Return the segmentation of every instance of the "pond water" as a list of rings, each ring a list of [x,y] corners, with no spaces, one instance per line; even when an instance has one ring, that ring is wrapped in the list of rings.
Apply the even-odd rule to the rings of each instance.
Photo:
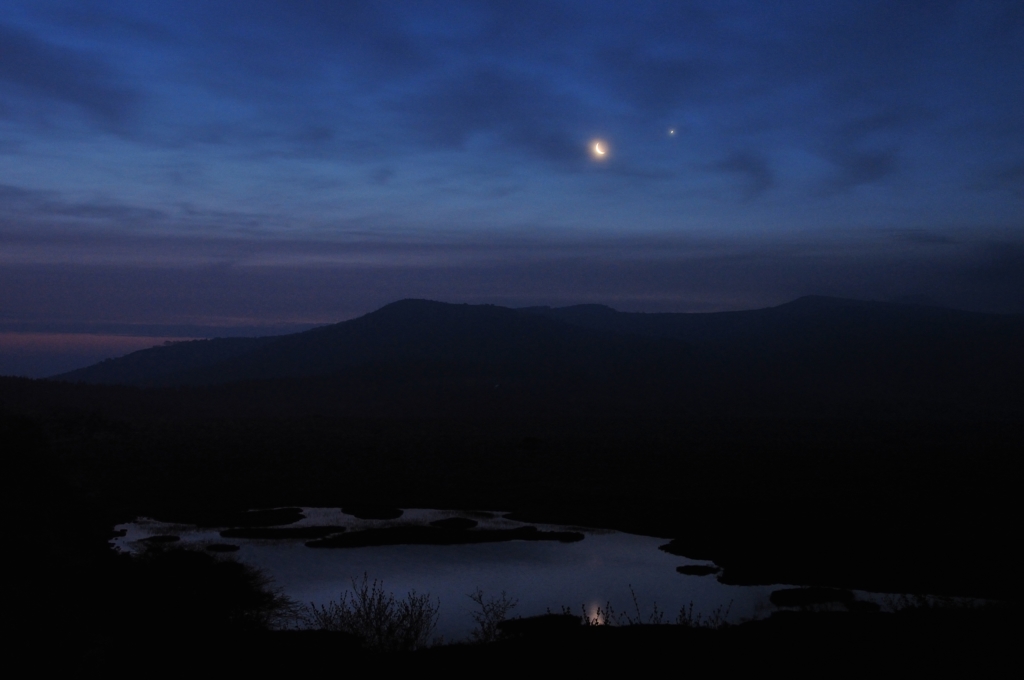
[[[219,530],[163,523],[145,519],[115,527],[125,533],[112,541],[117,550],[136,552],[146,546],[145,540],[157,536],[178,536],[177,546],[197,548],[228,544],[239,547],[230,556],[263,570],[285,594],[300,603],[326,603],[352,587],[352,579],[362,580],[364,574],[383,583],[385,590],[401,597],[411,591],[429,594],[440,602],[437,634],[450,641],[467,638],[474,625],[470,614],[478,608],[467,596],[479,588],[489,598],[504,592],[519,602],[509,615],[528,616],[570,608],[571,612],[593,617],[610,603],[614,611],[636,615],[637,605],[644,620],[657,608],[666,613],[666,621],[674,621],[681,607],[692,605],[694,614],[711,615],[717,610],[732,622],[769,615],[775,608],[769,601],[770,594],[781,586],[730,586],[719,583],[714,575],[700,576],[679,574],[676,568],[685,565],[713,565],[668,554],[658,549],[667,540],[607,530],[538,524],[525,525],[496,513],[461,512],[407,508],[397,520],[361,520],[338,509],[302,508],[303,519],[280,528],[327,526],[347,527],[343,537],[367,530],[427,526],[436,520],[457,517],[475,520],[478,526],[464,531],[505,530],[534,526],[541,531],[573,531],[583,535],[582,541],[522,540],[454,545],[385,545],[318,549],[305,546],[310,538],[262,539],[223,538]]]

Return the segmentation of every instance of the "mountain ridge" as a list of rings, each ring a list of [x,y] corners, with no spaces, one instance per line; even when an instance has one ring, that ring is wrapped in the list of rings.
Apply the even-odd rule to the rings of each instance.
[[[151,348],[50,378],[56,380],[105,384],[131,384],[143,386],[168,386],[178,384],[214,384],[243,380],[324,376],[361,364],[409,362],[507,364],[551,363],[560,360],[579,365],[581,351],[611,352],[623,340],[604,336],[595,341],[594,331],[495,305],[458,305],[427,300],[405,299],[387,305],[362,317],[289,335],[257,338],[198,340]],[[636,339],[625,343],[648,346],[650,341]],[[161,363],[163,358],[180,360]]]
[[[800,299],[774,308],[701,314],[628,313],[597,305],[524,309],[403,299],[358,318],[289,335],[260,338],[191,341],[148,349],[53,378],[61,381],[146,387],[228,386],[270,381],[287,381],[287,392],[321,393],[351,405],[370,392],[381,410],[402,402],[412,411],[429,412],[443,402],[450,413],[484,408],[554,412],[571,406],[581,413],[714,413],[791,409],[797,412],[844,412],[861,409],[914,413],[1006,411],[1024,409],[1024,322],[1023,316],[989,315],[893,303],[862,302],[817,297]]]

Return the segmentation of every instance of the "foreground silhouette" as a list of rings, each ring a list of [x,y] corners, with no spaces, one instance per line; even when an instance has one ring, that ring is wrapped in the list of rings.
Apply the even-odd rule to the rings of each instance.
[[[805,299],[775,309],[723,315],[626,315],[603,308],[513,310],[407,301],[345,324],[248,344],[249,349],[199,366],[192,355],[220,342],[170,344],[66,376],[93,383],[0,378],[0,434],[20,550],[15,565],[35,602],[25,604],[24,627],[63,642],[74,629],[79,652],[108,660],[113,649],[151,650],[156,623],[178,598],[136,598],[131,606],[117,604],[131,579],[106,544],[111,526],[143,516],[255,532],[286,529],[298,506],[359,508],[367,516],[388,516],[400,507],[503,509],[522,521],[612,528],[670,538],[673,552],[721,566],[716,577],[728,583],[782,583],[873,591],[943,594],[1018,601],[1020,585],[1011,538],[1016,534],[1017,457],[1024,448],[1021,319],[906,306]],[[1000,639],[999,613],[934,613],[893,617],[865,612],[844,617],[785,617],[715,633],[630,627],[555,640],[525,637],[479,648],[423,650],[421,664],[446,663],[447,655],[532,658],[555,649],[582,655],[611,650],[689,649],[712,665],[717,653],[785,653],[795,636],[815,648],[847,654],[856,641],[911,650],[931,638],[984,646]],[[175,635],[202,637],[206,649],[285,657],[343,645],[338,638],[284,635],[256,643],[248,632],[202,632],[182,623]],[[198,616],[217,599],[184,605]],[[251,508],[284,508],[266,513],[247,513]]]
[[[796,415],[920,417],[929,413],[971,417],[1013,417],[1024,413],[1024,316],[988,315],[916,306],[819,298],[803,298],[774,309],[711,314],[628,314],[597,306],[516,310],[486,305],[455,305],[419,300],[403,300],[355,320],[287,336],[189,341],[145,350],[56,377],[71,382],[149,386],[191,386],[248,383],[250,401],[286,390],[299,410],[323,411],[327,399],[332,411],[358,415],[533,415],[551,412],[572,416],[614,413],[677,415]],[[237,399],[238,391],[223,390],[205,400]]]

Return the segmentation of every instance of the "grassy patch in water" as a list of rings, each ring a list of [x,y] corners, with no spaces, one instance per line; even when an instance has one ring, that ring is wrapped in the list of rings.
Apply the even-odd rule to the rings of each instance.
[[[224,530],[220,532],[221,537],[226,538],[251,539],[318,539],[345,532],[347,527],[341,526],[321,525],[319,526],[295,527],[265,527],[235,528]]]
[[[558,531],[542,531],[530,526],[504,530],[473,530],[418,526],[399,526],[353,532],[308,542],[306,546],[314,548],[348,548],[376,546],[414,544],[421,545],[449,545],[499,542],[516,540],[574,542],[583,540],[584,535],[578,532]]]

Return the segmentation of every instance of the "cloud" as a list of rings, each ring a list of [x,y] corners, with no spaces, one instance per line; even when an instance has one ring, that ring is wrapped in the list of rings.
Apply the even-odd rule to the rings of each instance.
[[[1024,242],[990,242],[972,257],[969,264],[961,273],[963,280],[973,285],[1016,291],[1016,305],[1024,307]]]
[[[617,93],[630,105],[639,111],[649,115],[664,115],[673,111],[682,103],[693,102],[697,97],[699,87],[704,86],[717,75],[722,75],[715,62],[709,59],[650,56],[644,53],[643,48],[637,45],[618,47],[601,52],[598,58],[601,64],[601,71],[614,79]],[[706,96],[706,92],[700,92],[700,100]]]
[[[105,222],[119,226],[124,226],[141,223],[152,225],[166,219],[168,215],[164,210],[108,201],[68,201],[57,192],[26,189],[22,187],[0,184],[0,204],[9,217],[0,224],[7,227],[6,231],[17,224],[21,224],[23,228],[34,230],[39,223],[51,222],[55,218],[67,221]],[[11,220],[16,215],[17,221]]]
[[[950,236],[950,235],[927,229],[894,229],[889,232],[896,239],[914,244],[923,245],[954,245],[960,243],[961,241]]]
[[[19,207],[21,223],[68,222],[145,225],[196,237],[226,228],[289,234],[317,229],[345,231],[360,219],[367,230],[510,229],[524,222],[537,229],[636,232],[665,228],[725,230],[750,236],[797,227],[829,234],[834,216],[867,229],[912,218],[914,226],[970,220],[1006,226],[1019,213],[1021,101],[1020,10],[1012,1],[963,5],[926,3],[726,3],[504,2],[384,4],[210,0],[175,4],[106,4],[100,9],[40,9],[28,2],[0,28],[0,144],[3,177],[10,184],[59,187],[65,196],[122,196],[126,199],[63,200],[57,195],[0,199]],[[614,143],[615,159],[599,168],[587,161],[585,143],[593,134]],[[934,191],[994,162],[1002,164],[961,193]],[[77,125],[84,116],[93,125],[71,141],[52,127]],[[886,188],[888,203],[858,187]],[[173,200],[204,207],[192,213],[168,203]],[[663,133],[671,125],[680,131],[671,142]],[[517,200],[502,200],[514,186]]]
[[[0,265],[0,330],[32,330],[141,328],[140,323],[171,335],[170,327],[222,327],[335,322],[364,313],[405,296],[515,306],[597,302],[632,311],[708,311],[762,307],[783,303],[806,293],[865,299],[928,299],[938,305],[985,311],[1024,313],[1024,243],[972,228],[949,234],[959,244],[939,247],[910,238],[895,242],[891,232],[797,241],[702,239],[669,234],[632,238],[579,234],[571,237],[548,234],[452,234],[427,240],[368,232],[348,240],[208,238],[106,234],[48,241],[44,235],[27,235],[3,250],[51,254],[50,259],[26,257]]]
[[[522,151],[539,158],[560,163],[579,162],[583,156],[581,139],[571,123],[578,122],[580,103],[563,94],[559,94],[541,78],[520,76],[498,68],[475,70],[457,77],[430,84],[421,92],[403,101],[400,107],[412,124],[429,142],[445,147],[462,148],[476,135],[492,135],[501,145]]]
[[[29,204],[34,204],[49,194],[43,192],[31,190],[16,186],[4,184],[0,184],[0,203],[8,210],[18,205]]]
[[[1024,198],[1024,160],[1016,163],[1004,164],[990,169],[985,172],[975,181],[970,184],[969,188],[985,191],[1006,191]]]
[[[374,170],[370,176],[371,182],[378,185],[387,185],[396,174],[395,169],[388,167],[382,167]]]
[[[0,80],[2,97],[71,104],[104,127],[117,130],[125,125],[138,98],[135,92],[118,83],[114,73],[105,63],[86,53],[50,44],[30,34],[0,23]],[[9,103],[6,107],[10,116],[15,106]]]
[[[739,177],[748,198],[755,198],[775,186],[775,176],[770,166],[763,158],[756,154],[748,151],[742,151],[733,153],[720,162],[711,165],[710,168]]]
[[[837,172],[823,181],[820,190],[821,195],[830,195],[843,193],[860,186],[875,183],[897,172],[898,168],[898,152],[894,149],[866,152],[848,151],[832,155],[831,159],[836,167]]]

